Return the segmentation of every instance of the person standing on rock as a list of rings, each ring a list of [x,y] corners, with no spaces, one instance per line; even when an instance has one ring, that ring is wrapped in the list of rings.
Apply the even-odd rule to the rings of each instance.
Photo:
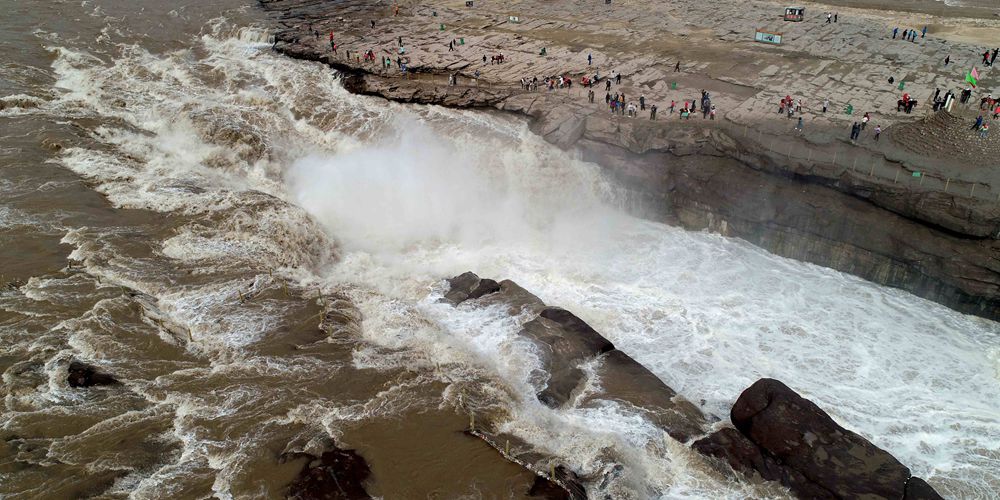
[[[644,95],[641,95],[639,99],[640,106],[640,110],[643,111],[645,110],[645,99]]]
[[[800,135],[803,131],[804,124],[803,122],[803,118],[799,116],[797,124],[795,128],[796,132],[800,133]]]
[[[850,135],[850,139],[852,142],[855,141],[860,133],[860,127],[858,123],[859,122],[854,122],[852,126]]]
[[[822,108],[822,112],[825,113],[827,112],[829,105],[829,99],[825,99],[823,102]]]
[[[922,30],[921,38],[925,38],[926,36],[927,31],[928,27],[925,25]]]
[[[903,33],[902,34],[902,38],[904,41],[908,39],[908,30],[904,29]]]
[[[655,121],[656,119],[657,106],[653,103],[650,107],[650,120],[651,120]]]
[[[827,13],[826,16],[826,24],[831,24],[832,22],[832,13]]]
[[[671,100],[669,108],[669,113],[672,114],[673,114],[676,106],[676,102],[673,100]]]
[[[610,91],[612,82],[611,81],[610,77],[607,81],[606,79],[606,90],[609,91]]]
[[[880,126],[876,125],[874,132],[874,141],[877,142],[879,141],[879,138],[882,130]]]
[[[979,129],[983,123],[984,119],[983,115],[979,115],[976,120],[974,124],[970,129],[974,131]]]
[[[834,23],[837,23],[838,21],[839,13],[835,12],[833,18]]]
[[[588,53],[587,59],[588,61],[588,65],[589,67],[592,63],[592,54]]]
[[[866,128],[866,124],[870,121],[870,116],[868,112],[865,112],[862,118],[861,125],[861,130],[863,130]]]
[[[453,40],[448,43],[449,48],[449,52],[452,51],[454,51],[454,40]]]
[[[716,109],[715,105],[711,105],[710,111],[709,114],[709,119],[711,120],[715,120],[716,113]]]
[[[987,50],[983,53],[983,64],[987,66],[990,66],[989,55],[990,57],[990,52],[991,51]]]
[[[620,85],[621,83],[621,75],[619,71],[616,75],[616,84]]]
[[[893,39],[896,39],[898,34],[898,27],[895,27],[893,30],[892,35]]]
[[[948,66],[950,62],[950,55],[951,54],[947,55],[944,61],[945,66]]]
[[[608,93],[606,95],[606,104],[609,104],[611,100],[611,95],[612,94]]]
[[[985,139],[986,139],[988,135],[989,125],[985,122],[980,129],[980,138]]]
[[[680,72],[680,62],[679,59],[675,65],[674,72]]]

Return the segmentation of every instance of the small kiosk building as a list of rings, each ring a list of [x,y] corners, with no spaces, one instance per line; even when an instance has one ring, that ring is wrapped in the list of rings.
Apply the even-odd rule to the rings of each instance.
[[[786,7],[784,14],[784,20],[787,21],[799,22],[804,20],[805,8],[803,7]]]

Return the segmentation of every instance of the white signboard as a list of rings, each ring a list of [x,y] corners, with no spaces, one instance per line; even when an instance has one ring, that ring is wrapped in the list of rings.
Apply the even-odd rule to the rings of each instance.
[[[781,44],[782,34],[780,33],[774,33],[762,31],[757,30],[755,36],[755,40],[759,42],[774,44]]]

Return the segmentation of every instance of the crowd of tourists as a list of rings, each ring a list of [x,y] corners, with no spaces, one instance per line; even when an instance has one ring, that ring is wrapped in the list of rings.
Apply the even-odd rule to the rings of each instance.
[[[603,84],[606,93],[605,103],[610,113],[634,118],[648,111],[649,120],[657,120],[657,104],[648,102],[644,94],[634,100],[628,100],[624,88],[612,93],[613,85],[622,85],[621,72],[613,72],[602,80],[598,69],[593,75],[580,76],[580,83],[586,90],[588,103],[595,103],[595,87]],[[679,119],[689,119],[700,110],[703,119],[714,120],[718,112],[708,91],[702,90],[700,98],[679,102],[671,99],[668,109],[671,116],[677,111]],[[525,91],[537,91],[540,84],[542,89],[551,92],[561,89],[573,89],[573,79],[564,74],[540,78],[536,76],[520,78],[520,88]],[[973,85],[955,94],[949,89],[942,95],[940,89],[936,89],[930,101],[934,112],[950,108],[952,101],[968,106],[973,97],[975,80],[967,77]],[[989,129],[988,119],[1000,120],[1000,102],[990,94],[980,98],[980,110],[986,111],[978,117],[972,128],[985,138]],[[394,65],[405,74],[409,62],[402,36],[398,36],[394,53],[386,50],[378,57],[381,70],[390,71]],[[803,115],[805,106],[802,98],[788,95],[778,101],[777,111],[789,119],[798,118],[794,130],[802,134],[804,128]],[[336,43],[334,32],[329,33],[330,50],[339,57],[364,64],[376,64],[376,52],[372,49],[363,52],[355,51],[345,50]],[[925,25],[921,30],[895,27],[892,31],[892,39],[913,42],[926,37],[928,29]],[[869,111],[851,125],[850,139],[857,142],[872,118]],[[897,112],[910,113],[917,107],[918,101],[904,92],[897,102]],[[483,66],[504,64],[507,58],[498,49],[495,53],[484,53],[481,57]],[[992,66],[1000,52],[1000,47],[982,52],[982,65],[988,67]],[[452,39],[447,44],[449,52],[455,52],[465,40]],[[836,23],[839,17],[836,12],[826,13],[826,23]],[[448,85],[458,85],[458,73],[449,73]],[[830,106],[829,98],[821,102],[821,113],[827,113]],[[882,128],[877,124],[873,129],[873,140],[878,141]],[[587,53],[586,60],[588,68],[594,66],[593,53]],[[676,61],[674,72],[681,72],[681,61]],[[310,31],[319,39],[319,32],[309,26]],[[950,54],[943,60],[947,66],[952,59]],[[475,78],[479,78],[482,72],[475,68]],[[375,30],[376,22],[371,20],[371,29]],[[889,78],[889,84],[895,84],[893,78]],[[851,105],[845,112],[851,114]],[[398,15],[397,6],[393,14]],[[543,48],[540,55],[546,55]],[[973,69],[972,75],[978,77]]]

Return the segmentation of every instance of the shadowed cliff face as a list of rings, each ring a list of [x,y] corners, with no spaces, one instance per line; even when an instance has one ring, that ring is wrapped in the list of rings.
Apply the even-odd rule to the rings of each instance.
[[[920,201],[904,191],[857,182],[845,175],[841,178],[821,178],[799,175],[757,151],[724,146],[709,140],[690,153],[679,156],[666,152],[651,152],[640,155],[623,153],[619,147],[593,141],[580,141],[586,158],[606,166],[634,193],[641,214],[692,229],[706,229],[746,240],[779,255],[834,268],[880,284],[901,288],[960,311],[992,319],[1000,319],[1000,241],[976,235],[957,233],[930,221],[946,218],[954,202],[929,194],[920,217],[877,204],[883,197],[915,208]],[[768,166],[766,171],[737,158],[752,159]]]
[[[697,230],[706,229],[746,240],[776,254],[825,266],[886,285],[898,287],[965,313],[1000,320],[1000,204],[948,193],[907,191],[902,186],[839,167],[808,164],[789,156],[773,154],[758,142],[742,140],[733,127],[671,122],[611,118],[604,112],[597,112],[580,97],[569,99],[558,92],[527,92],[516,85],[516,76],[507,81],[469,80],[470,67],[452,68],[425,61],[407,78],[401,78],[394,65],[387,71],[378,64],[334,54],[308,34],[308,26],[331,15],[362,19],[384,15],[380,10],[355,4],[315,5],[292,1],[264,2],[264,7],[280,18],[283,29],[277,32],[275,49],[291,57],[322,62],[342,71],[344,87],[355,93],[381,96],[395,101],[467,108],[500,109],[529,117],[535,132],[559,147],[579,151],[585,159],[599,164],[631,191],[630,207],[635,214]],[[356,19],[337,28],[337,39],[346,39],[358,28]],[[447,75],[463,71],[457,86],[447,86]],[[422,36],[403,29],[404,40]],[[661,102],[661,120],[672,119]]]

